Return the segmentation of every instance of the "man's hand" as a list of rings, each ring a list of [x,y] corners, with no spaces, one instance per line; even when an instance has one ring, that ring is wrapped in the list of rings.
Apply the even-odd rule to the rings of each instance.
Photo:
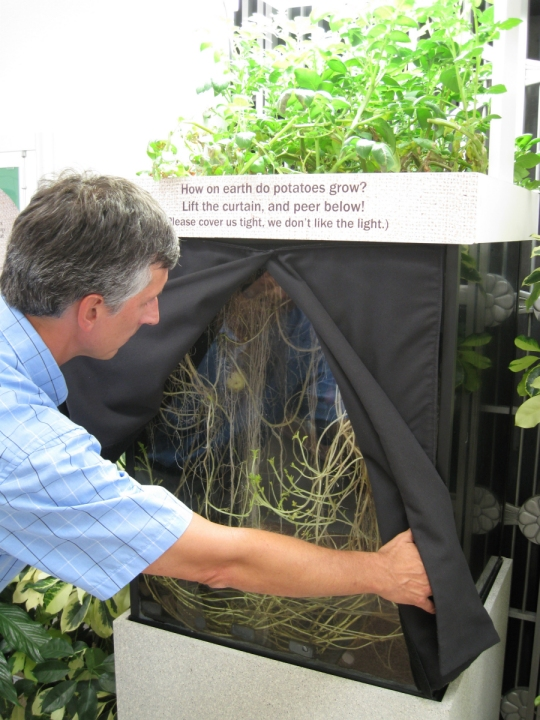
[[[435,606],[431,599],[432,591],[425,569],[414,541],[410,529],[395,537],[378,551],[377,556],[381,569],[379,581],[381,586],[377,588],[377,593],[387,599],[400,604],[411,604],[419,607],[430,613],[435,613]]]

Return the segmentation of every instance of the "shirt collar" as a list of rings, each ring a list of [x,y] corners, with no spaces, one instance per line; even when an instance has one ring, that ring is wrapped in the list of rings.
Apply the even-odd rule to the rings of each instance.
[[[61,371],[52,354],[40,336],[23,313],[7,304],[4,298],[0,295],[0,333],[12,348],[32,381],[46,394],[56,406],[62,404],[67,397],[67,387]]]

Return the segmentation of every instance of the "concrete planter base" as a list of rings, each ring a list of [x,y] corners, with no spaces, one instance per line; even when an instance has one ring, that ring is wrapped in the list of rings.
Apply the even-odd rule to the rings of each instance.
[[[448,689],[442,701],[437,702],[311,670],[129,621],[127,612],[115,621],[114,630],[119,720],[147,720],[154,717],[163,720],[371,720],[498,720],[511,576],[511,561],[505,559],[485,604],[502,642],[481,655]]]

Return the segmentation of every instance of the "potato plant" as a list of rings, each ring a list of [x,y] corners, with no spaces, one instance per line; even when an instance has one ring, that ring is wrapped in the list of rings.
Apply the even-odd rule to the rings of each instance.
[[[154,179],[169,176],[263,173],[414,172],[469,171],[486,172],[488,159],[486,145],[490,122],[497,117],[489,113],[491,95],[505,92],[505,86],[491,84],[491,65],[485,56],[488,46],[499,34],[521,22],[513,17],[501,23],[494,20],[493,5],[447,0],[420,4],[412,0],[397,0],[395,5],[382,5],[347,19],[330,13],[291,20],[277,13],[271,19],[255,16],[234,32],[230,57],[203,43],[201,52],[214,52],[216,72],[198,91],[208,96],[207,108],[201,123],[180,119],[178,128],[166,138],[148,143]],[[262,37],[273,47],[262,47]]]

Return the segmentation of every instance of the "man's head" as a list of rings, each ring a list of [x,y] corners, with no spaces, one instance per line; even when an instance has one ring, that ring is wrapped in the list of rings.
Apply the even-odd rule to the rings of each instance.
[[[178,241],[167,217],[155,200],[145,191],[123,178],[69,173],[52,182],[43,183],[28,205],[15,220],[0,281],[0,290],[8,303],[28,316],[41,317],[59,317],[74,303],[89,295],[100,295],[109,312],[119,311],[126,301],[141,292],[152,280],[152,267],[166,270],[175,266],[179,253]]]

